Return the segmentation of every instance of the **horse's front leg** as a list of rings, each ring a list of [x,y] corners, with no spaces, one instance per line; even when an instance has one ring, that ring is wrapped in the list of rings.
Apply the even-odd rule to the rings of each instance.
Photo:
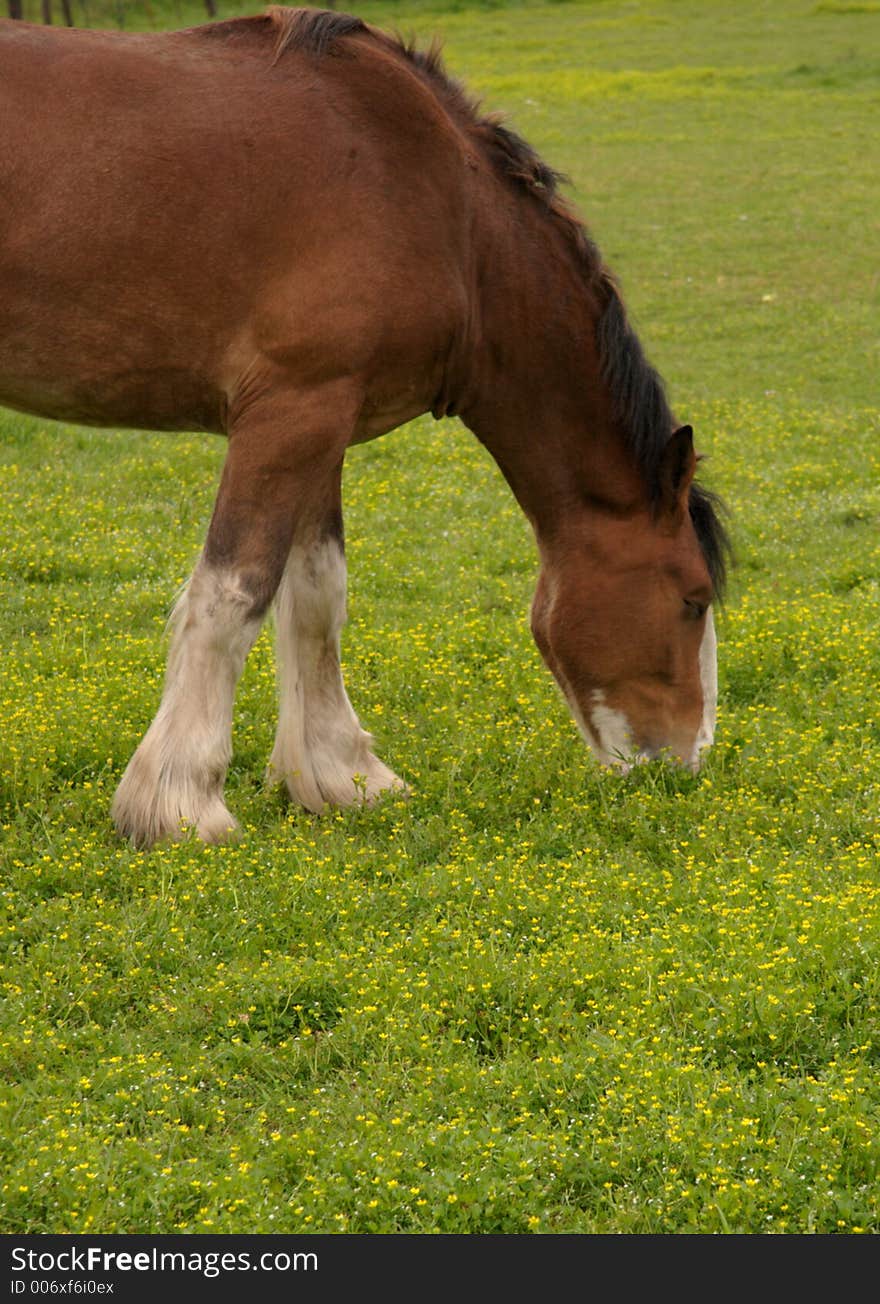
[[[358,402],[341,382],[307,395],[268,396],[251,405],[233,423],[221,482],[203,553],[175,609],[164,690],[158,713],[130,762],[115,795],[112,812],[118,831],[141,847],[191,831],[207,842],[224,842],[235,830],[236,822],[225,804],[223,791],[230,755],[234,694],[246,658],[276,592],[295,538],[312,540],[321,535],[329,518],[338,519],[342,460]]]
[[[261,627],[261,612],[237,569],[213,566],[203,555],[175,606],[170,623],[172,633],[164,689],[159,710],[125,772],[114,797],[112,815],[119,832],[141,848],[163,840],[179,838],[189,829],[205,842],[224,842],[238,827],[224,801],[223,789],[231,752],[231,733],[234,692],[246,657]]]
[[[340,664],[340,636],[346,617],[346,567],[339,505],[310,535],[298,530],[289,555],[276,599],[276,638],[280,702],[278,731],[268,770],[270,782],[284,782],[291,797],[311,811],[321,811],[326,805],[345,806],[372,801],[389,788],[405,792],[404,783],[372,753],[372,737],[362,729],[344,688]]]

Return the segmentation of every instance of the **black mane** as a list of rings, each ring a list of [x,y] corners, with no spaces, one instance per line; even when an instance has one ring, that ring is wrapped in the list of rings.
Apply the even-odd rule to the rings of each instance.
[[[483,146],[499,174],[543,206],[565,228],[588,282],[596,287],[604,304],[596,335],[603,374],[615,404],[617,418],[643,475],[653,504],[659,507],[661,492],[659,469],[664,448],[676,425],[668,404],[662,380],[646,358],[635,331],[631,327],[620,292],[595,243],[559,189],[568,179],[542,161],[535,151],[496,114],[482,114],[480,103],[444,67],[438,42],[423,51],[412,42],[391,37],[351,15],[333,11],[272,6],[262,20],[231,20],[238,23],[270,22],[275,33],[275,61],[292,47],[320,56],[342,53],[344,39],[353,35],[368,36],[406,60]],[[730,551],[729,539],[721,517],[724,508],[716,495],[694,482],[690,495],[690,513],[709,570],[717,599],[722,596]]]

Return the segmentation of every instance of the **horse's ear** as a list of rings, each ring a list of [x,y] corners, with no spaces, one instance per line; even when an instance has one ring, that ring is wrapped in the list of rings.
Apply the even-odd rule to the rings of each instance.
[[[693,442],[693,431],[691,425],[682,425],[673,432],[664,449],[660,470],[660,475],[663,503],[670,508],[674,508],[680,501],[683,494],[689,487],[696,471],[697,459]]]

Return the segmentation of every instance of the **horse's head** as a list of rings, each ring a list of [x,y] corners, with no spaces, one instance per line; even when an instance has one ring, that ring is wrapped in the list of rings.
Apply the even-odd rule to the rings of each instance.
[[[541,653],[562,689],[582,733],[601,762],[627,770],[635,762],[666,753],[695,771],[714,736],[717,682],[715,634],[711,607],[723,572],[723,533],[710,496],[693,484],[696,463],[690,426],[676,430],[664,451],[656,493],[648,500],[624,506],[591,502],[575,520],[542,546],[542,568],[532,608],[532,629]]]

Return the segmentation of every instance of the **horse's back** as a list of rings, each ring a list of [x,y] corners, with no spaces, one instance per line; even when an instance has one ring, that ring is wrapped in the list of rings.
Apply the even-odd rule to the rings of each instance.
[[[170,33],[135,34],[61,30],[0,21],[0,118],[10,125],[0,147],[0,403],[80,421],[172,428],[224,428],[228,396],[250,356],[264,355],[285,366],[299,354],[340,355],[351,368],[367,368],[377,352],[438,351],[460,303],[465,227],[460,194],[459,144],[448,115],[402,61],[364,41],[333,57],[293,45],[274,60],[269,20],[244,20]]]

